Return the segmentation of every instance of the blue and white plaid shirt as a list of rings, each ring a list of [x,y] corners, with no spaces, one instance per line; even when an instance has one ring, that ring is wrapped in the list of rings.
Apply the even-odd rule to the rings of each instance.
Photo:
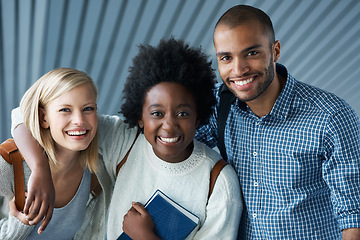
[[[354,111],[345,102],[334,95],[298,81],[288,74],[285,67],[278,63],[276,72],[288,78],[286,84],[270,113],[260,119],[244,104],[237,100],[232,104],[225,129],[225,143],[228,159],[235,169],[239,177],[245,202],[245,210],[242,217],[239,233],[239,239],[337,239],[341,238],[341,229],[360,226],[360,125],[359,120]],[[208,125],[202,127],[198,130],[196,138],[214,148],[217,144],[217,110],[215,110]],[[219,85],[216,91],[216,95],[219,101],[218,93]]]

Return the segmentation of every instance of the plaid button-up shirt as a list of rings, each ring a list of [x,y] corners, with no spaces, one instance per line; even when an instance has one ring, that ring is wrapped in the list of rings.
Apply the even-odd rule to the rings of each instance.
[[[298,81],[289,74],[284,66],[277,64],[277,73],[287,77],[287,82],[270,113],[259,119],[245,104],[237,100],[231,105],[225,130],[225,143],[228,159],[235,169],[239,177],[245,202],[245,207],[239,231],[239,239],[341,239],[341,229],[360,226],[360,126],[359,119],[349,105],[339,98],[332,94]],[[196,138],[214,148],[217,144],[217,110],[215,110],[208,125],[202,127],[198,130]],[[218,93],[219,85],[215,93],[219,101]]]

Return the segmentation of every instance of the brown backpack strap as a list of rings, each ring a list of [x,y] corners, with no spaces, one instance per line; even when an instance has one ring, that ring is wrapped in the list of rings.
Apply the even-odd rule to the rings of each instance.
[[[2,156],[8,163],[13,165],[14,175],[14,179],[15,203],[18,210],[21,211],[23,210],[25,202],[25,197],[24,176],[22,162],[24,159],[17,147],[13,139],[6,139],[0,146],[0,153]]]
[[[116,174],[117,176],[119,171],[126,161],[131,150],[136,141],[138,136],[139,136],[140,132],[140,130],[138,130],[138,131],[135,138],[133,143],[132,144],[130,148],[124,157],[121,161],[117,166],[116,170]]]
[[[93,197],[97,197],[101,192],[102,190],[101,186],[95,173],[92,173],[91,176],[90,193],[91,193]]]
[[[214,185],[218,176],[220,172],[228,163],[228,162],[223,159],[220,159],[214,166],[210,174],[210,185],[209,189],[208,198],[209,199],[212,193]]]

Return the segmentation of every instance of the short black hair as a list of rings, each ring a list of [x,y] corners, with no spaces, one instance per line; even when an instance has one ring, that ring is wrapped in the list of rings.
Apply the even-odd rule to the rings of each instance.
[[[196,103],[197,111],[197,116],[200,122],[200,126],[206,124],[211,114],[216,101],[214,94],[214,89],[216,81],[216,76],[207,55],[199,48],[191,47],[182,40],[176,40],[172,37],[167,40],[162,39],[158,46],[144,45],[139,45],[139,53],[134,58],[123,91],[123,98],[124,102],[120,111],[123,115],[127,124],[131,127],[137,126],[138,122],[142,115],[142,108],[148,91],[154,86],[162,82],[174,82],[182,85],[192,92]]]
[[[271,45],[275,42],[275,34],[272,22],[269,16],[263,11],[257,8],[247,5],[236,5],[225,12],[219,19],[215,26],[215,29],[219,25],[224,25],[230,27],[228,28],[233,28],[246,22],[252,20],[256,20],[260,22],[263,27],[265,34],[268,34],[269,41]]]

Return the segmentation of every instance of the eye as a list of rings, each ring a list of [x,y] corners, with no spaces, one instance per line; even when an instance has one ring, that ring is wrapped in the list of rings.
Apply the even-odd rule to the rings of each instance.
[[[259,52],[257,51],[251,51],[247,53],[247,56],[254,56],[259,54]]]
[[[85,111],[93,111],[96,109],[93,107],[86,107],[82,110]]]
[[[222,56],[220,57],[220,61],[227,61],[231,60],[231,57],[227,55]]]
[[[161,117],[162,115],[162,113],[158,111],[153,111],[152,110],[151,115],[157,117]]]
[[[182,111],[177,114],[179,117],[185,117],[190,115],[188,112]]]
[[[58,111],[60,112],[70,112],[70,109],[68,108],[63,108]]]

